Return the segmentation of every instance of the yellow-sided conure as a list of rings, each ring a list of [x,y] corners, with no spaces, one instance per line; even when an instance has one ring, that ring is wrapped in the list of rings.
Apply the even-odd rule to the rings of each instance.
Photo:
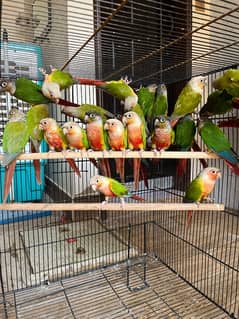
[[[65,135],[68,143],[69,148],[73,150],[88,150],[89,148],[89,144],[86,132],[86,130],[79,125],[81,124],[74,122],[71,121],[64,123],[62,127],[64,135]],[[95,167],[98,167],[96,160],[92,158],[89,159]]]
[[[96,175],[91,178],[90,183],[91,186],[94,191],[98,191],[104,195],[105,197],[105,201],[101,204],[105,204],[110,198],[117,197],[121,199],[122,207],[124,207],[124,198],[131,198],[135,200],[142,201],[144,201],[144,199],[136,195],[131,193],[125,186],[116,180],[111,178],[100,175]]]
[[[11,184],[15,169],[16,164],[16,160],[19,154],[22,152],[28,141],[30,136],[26,123],[26,118],[23,112],[16,108],[12,108],[9,112],[8,117],[8,122],[5,127],[3,135],[3,159],[2,164],[5,168],[4,187],[3,202],[6,202],[10,189]]]
[[[105,122],[104,127],[105,131],[106,129],[108,140],[109,148],[114,151],[119,151],[124,152],[127,148],[127,131],[123,124],[120,120],[116,119],[109,119]],[[125,164],[125,158],[123,157],[121,158],[117,158],[115,159],[116,167],[116,173],[120,175],[120,178],[123,183],[124,181],[124,176],[125,172],[124,168]]]
[[[199,203],[208,197],[209,195],[213,190],[216,182],[219,177],[221,177],[221,173],[219,169],[215,167],[208,167],[204,169],[203,169],[195,179],[191,182],[186,191],[185,196],[183,199],[184,204],[185,203]],[[192,215],[192,211],[187,212],[187,226],[189,226],[191,221]]]
[[[123,123],[127,129],[127,140],[128,148],[131,150],[137,150],[142,151],[145,149],[146,145],[146,129],[145,125],[140,116],[136,113],[132,111],[129,111],[124,114],[122,118]],[[138,190],[140,171],[141,162],[140,158],[134,158],[133,160],[134,172],[134,180],[135,190]]]
[[[203,92],[203,89],[205,85],[205,77],[199,76],[198,76],[191,79],[182,90],[177,99],[172,116],[175,117],[180,117],[193,112],[198,106],[201,101]]]
[[[88,111],[90,112],[86,112],[85,116],[84,121],[86,124],[86,131],[89,144],[91,149],[95,151],[103,151],[103,152],[109,149],[106,132],[104,129],[104,123],[102,118],[99,113],[92,111]],[[102,170],[103,174],[110,177],[111,175],[111,170],[110,168],[109,161],[107,158],[103,158],[99,160],[100,169]]]
[[[50,149],[50,150],[54,151],[59,152],[67,150],[68,146],[68,144],[65,136],[64,136],[62,128],[58,125],[55,119],[51,118],[45,118],[40,121],[39,127],[44,133],[44,138]],[[66,160],[78,176],[80,176],[80,171],[74,160],[70,158],[66,158]]]

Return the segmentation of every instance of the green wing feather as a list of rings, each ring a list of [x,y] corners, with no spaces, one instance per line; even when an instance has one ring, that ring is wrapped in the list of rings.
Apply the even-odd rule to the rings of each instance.
[[[16,84],[16,90],[14,94],[15,97],[32,105],[41,104],[46,104],[50,102],[50,100],[45,97],[42,93],[41,91],[41,87],[37,84],[28,79],[24,78],[18,78],[16,81],[15,86]]]
[[[175,105],[174,110],[172,115],[176,116],[185,115],[193,112],[200,102],[202,97],[201,94],[196,92],[192,90],[191,86],[188,83],[183,89],[178,98]]]
[[[62,71],[57,69],[56,69],[52,71],[51,74],[48,75],[48,79],[52,82],[55,82],[59,84],[61,90],[68,88],[74,84],[75,82],[71,74],[67,72]]]
[[[138,103],[141,107],[144,115],[145,117],[147,115],[149,111],[153,106],[155,98],[155,92],[150,91],[149,87],[141,87],[138,92],[137,94],[138,96]]]
[[[21,122],[11,122],[7,123],[5,129],[4,128],[3,141],[3,151],[7,153],[18,153],[22,151],[27,143],[29,139],[29,135],[25,120]]]
[[[82,131],[82,143],[86,149],[89,149],[90,145],[89,147],[89,142],[87,136],[86,130],[85,129],[81,129]]]
[[[99,87],[101,87],[108,93],[117,98],[121,100],[123,100],[128,97],[130,96],[134,96],[136,95],[133,89],[123,80],[119,80],[117,81],[109,81],[104,84]]]
[[[186,191],[186,193],[183,201],[186,202],[197,202],[201,201],[203,192],[203,185],[202,181],[200,177],[196,177],[191,183]]]
[[[29,134],[31,137],[32,138],[41,141],[43,138],[43,131],[39,129],[39,124],[42,119],[50,117],[49,116],[48,105],[46,104],[39,104],[41,105],[36,105],[30,108],[26,115],[26,122]]]
[[[143,140],[143,147],[145,150],[146,146],[146,137],[147,139],[146,132],[146,128],[143,122],[141,125],[141,132]]]
[[[192,116],[187,116],[185,117],[180,119],[176,126],[175,131],[175,142],[180,151],[187,151],[190,149],[193,142],[196,131],[196,127],[194,122],[191,117]]]
[[[113,192],[115,196],[120,197],[128,194],[128,190],[124,185],[117,181],[111,178],[109,178],[110,180],[110,188],[112,192]]]
[[[209,120],[203,122],[203,126],[199,125],[199,132],[203,140],[208,147],[210,149],[216,152],[219,152],[232,149],[231,148],[231,144],[225,136],[221,129],[219,128],[213,123]],[[216,136],[216,141],[215,139]]]
[[[213,92],[209,95],[206,103],[200,111],[200,116],[210,116],[218,114],[223,114],[232,110],[233,106],[232,99],[233,98],[231,94],[227,93],[227,91],[226,90],[220,91],[222,90],[218,90]]]

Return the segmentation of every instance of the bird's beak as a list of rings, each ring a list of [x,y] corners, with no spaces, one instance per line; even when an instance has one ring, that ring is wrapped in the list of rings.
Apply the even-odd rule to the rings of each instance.
[[[89,120],[89,116],[86,114],[84,118],[84,120],[87,124]]]
[[[127,124],[127,119],[124,115],[122,118],[122,122],[125,127]]]
[[[218,175],[218,177],[221,178],[222,176],[221,172],[219,170]]]
[[[40,122],[39,127],[40,128],[38,129],[43,130],[43,126]]]
[[[93,190],[94,191],[98,190],[97,189],[95,184],[92,184],[91,186]]]
[[[104,129],[107,130],[109,130],[109,124],[106,122],[104,125]]]
[[[65,136],[68,132],[67,128],[63,127],[62,126],[63,133]]]

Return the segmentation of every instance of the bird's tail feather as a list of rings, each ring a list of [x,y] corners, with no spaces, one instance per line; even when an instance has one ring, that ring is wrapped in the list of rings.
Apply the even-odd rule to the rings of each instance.
[[[132,193],[130,197],[135,200],[139,201],[143,201],[145,200],[141,197],[137,195],[133,194]]]
[[[20,152],[16,153],[4,153],[1,165],[4,167],[8,166],[9,164],[15,160],[18,156],[19,155],[22,153]]]
[[[12,180],[14,173],[16,164],[16,160],[12,161],[5,169],[4,186],[3,202],[5,203],[7,199],[10,189],[12,181]]]
[[[78,166],[77,166],[75,161],[73,160],[75,159],[69,158],[66,159],[69,164],[71,167],[75,172],[78,176],[81,176],[80,170],[79,170]]]

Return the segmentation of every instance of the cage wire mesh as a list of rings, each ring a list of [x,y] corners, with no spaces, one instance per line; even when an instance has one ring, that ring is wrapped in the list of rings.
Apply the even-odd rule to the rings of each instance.
[[[137,193],[144,198],[146,203],[156,203],[153,211],[113,211],[108,210],[92,211],[87,210],[75,211],[32,211],[28,209],[29,202],[56,203],[99,203],[104,199],[89,188],[89,178],[99,172],[88,159],[75,159],[81,171],[81,178],[76,176],[64,159],[42,160],[43,188],[36,185],[31,162],[19,161],[9,200],[26,203],[26,211],[1,210],[0,273],[1,291],[0,315],[7,318],[100,318],[225,318],[239,318],[238,236],[239,232],[238,210],[239,204],[238,194],[239,180],[220,159],[209,159],[207,165],[219,167],[223,174],[210,197],[215,204],[225,204],[225,211],[194,211],[190,227],[186,227],[187,211],[159,211],[160,203],[181,203],[188,184],[203,167],[199,159],[187,159],[187,173],[182,178],[176,175],[176,159],[161,159],[157,161],[144,160],[149,181],[148,189],[142,179]],[[119,1],[100,0],[90,1],[23,0],[10,1],[2,0],[1,33],[6,29],[9,41],[1,41],[1,76],[14,78],[24,76],[37,81],[44,80],[37,67],[42,66],[48,70],[50,65],[67,70],[76,76],[109,80],[128,75],[134,88],[153,83],[166,83],[169,95],[169,108],[171,112],[178,95],[185,83],[190,77],[203,74],[207,76],[207,84],[201,104],[205,105],[208,95],[213,91],[212,81],[226,70],[238,64],[238,28],[239,7],[237,1],[188,1],[174,0],[169,2],[149,0]],[[79,104],[84,103],[103,105],[112,112],[122,114],[123,110],[119,102],[99,90],[86,85],[76,85],[63,93],[66,99]],[[7,110],[16,105],[25,112],[29,105],[2,93],[1,98],[1,135],[7,120]],[[223,128],[235,151],[239,151],[239,128]],[[68,120],[79,121],[62,114],[60,108],[54,104],[50,106],[50,114],[61,124]],[[126,185],[133,190],[132,160],[127,160],[126,171]],[[238,109],[213,118],[214,123],[234,117],[238,118]],[[3,191],[4,170],[1,170],[1,195]],[[204,152],[205,146],[197,135],[197,141]],[[70,61],[79,48],[79,53]],[[110,160],[113,170],[114,161]]]

